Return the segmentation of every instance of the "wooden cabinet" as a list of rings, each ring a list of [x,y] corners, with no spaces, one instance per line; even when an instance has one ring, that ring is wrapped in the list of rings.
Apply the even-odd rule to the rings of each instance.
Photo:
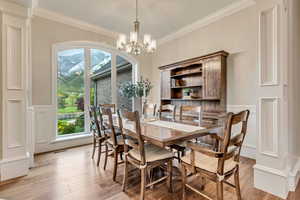
[[[209,59],[203,61],[203,84],[202,97],[205,101],[205,99],[209,100],[216,99],[220,99],[221,95],[221,79],[222,81],[221,72],[221,59],[222,58],[218,57],[217,58],[213,58]]]
[[[201,106],[203,121],[213,123],[217,122],[218,116],[226,111],[226,61],[228,53],[224,51],[220,51],[218,52],[198,57],[163,66],[159,67],[161,71],[161,104],[173,104],[179,106],[184,104],[187,105],[194,105]]]
[[[161,99],[171,99],[171,71],[169,70],[165,70],[161,71]]]

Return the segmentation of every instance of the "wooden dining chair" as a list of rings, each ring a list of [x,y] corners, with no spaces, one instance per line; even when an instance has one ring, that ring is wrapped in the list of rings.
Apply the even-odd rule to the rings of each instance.
[[[123,184],[122,188],[124,192],[127,184],[128,174],[128,165],[131,164],[137,168],[141,171],[141,190],[140,199],[144,200],[145,196],[145,189],[154,185],[164,180],[167,180],[167,184],[170,192],[172,192],[172,162],[173,156],[172,152],[149,143],[145,143],[141,133],[141,127],[140,122],[139,115],[138,111],[132,112],[122,111],[122,117],[118,111],[119,123],[122,131],[122,135],[125,142],[124,148],[125,150],[125,164]],[[149,183],[146,183],[147,172],[151,171],[154,167],[164,166],[167,162],[167,175],[166,175],[159,179]]]
[[[201,107],[199,106],[186,105],[182,105],[180,106],[179,115],[179,121],[183,123],[189,123],[187,124],[194,123],[200,125],[201,119]],[[171,147],[169,148],[176,150],[177,154],[177,158],[179,162],[181,160],[180,158],[185,155],[186,148],[184,144],[174,144],[169,146]]]
[[[145,102],[143,105],[142,113],[144,118],[146,119],[147,118],[155,118],[156,116],[156,106],[157,106],[156,104],[148,103]]]
[[[121,161],[122,162],[118,162],[118,156],[123,157],[121,156],[124,152],[124,141],[121,135],[117,135],[115,129],[112,113],[111,108],[103,108],[101,109],[102,117],[107,119],[106,125],[107,123],[107,129],[109,130],[110,134],[110,135],[109,139],[106,140],[105,145],[105,155],[104,170],[106,170],[107,163],[108,157],[109,147],[112,149],[113,153],[114,162],[113,173],[113,181],[116,181],[117,169],[119,164],[124,163]]]
[[[159,111],[159,118],[162,119],[167,119],[173,121],[175,121],[176,115],[176,106],[171,104],[166,104],[168,105],[161,105]],[[166,117],[165,114],[168,114]]]
[[[239,113],[238,114],[228,113],[226,123],[224,130],[224,137],[222,138],[217,136],[216,139],[220,140],[220,147],[218,151],[213,151],[202,147],[197,144],[190,142],[186,145],[191,149],[191,153],[188,154],[182,158],[181,166],[182,170],[182,180],[183,184],[182,188],[183,192],[183,200],[187,199],[186,198],[186,188],[190,189],[195,192],[203,196],[208,199],[213,199],[187,183],[187,170],[202,178],[204,177],[216,182],[217,186],[217,200],[223,200],[223,183],[235,188],[238,200],[241,200],[241,194],[239,180],[239,165],[240,153],[243,142],[246,134],[247,128],[247,124],[250,112],[247,110]],[[237,128],[241,130],[239,130],[238,134],[232,135],[233,128]],[[227,181],[234,174],[234,184]]]
[[[201,115],[201,106],[183,105],[180,106],[179,116],[179,120],[183,122],[194,122],[200,124],[202,118]]]
[[[98,121],[97,109],[95,106],[91,106],[89,107],[90,125],[90,129],[92,133],[93,137],[93,143],[92,158],[93,160],[95,153],[97,147],[98,149],[98,154],[97,165],[98,167],[100,162],[102,150],[102,146],[104,146],[105,142],[108,138],[100,124],[99,119]]]
[[[111,109],[111,113],[114,114],[116,114],[116,105],[114,104],[99,104],[99,105],[98,109],[101,117],[100,118],[101,129],[103,127],[104,130],[107,134],[109,137],[111,129],[106,126],[107,124],[108,123],[104,123],[101,113],[102,112],[101,110],[105,108],[107,109]],[[115,126],[114,128],[115,132],[117,135],[121,135],[121,131],[120,131],[119,127]]]

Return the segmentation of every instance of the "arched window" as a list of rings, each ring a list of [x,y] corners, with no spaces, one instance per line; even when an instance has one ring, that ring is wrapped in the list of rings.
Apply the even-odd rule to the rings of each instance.
[[[99,44],[84,42],[70,42],[55,45],[53,49],[54,59],[53,101],[56,106],[56,128],[57,126],[56,137],[68,136],[76,134],[85,134],[89,133],[88,114],[88,105],[110,104],[112,103],[120,107],[132,110],[133,106],[132,100],[124,98],[120,95],[118,90],[120,85],[129,81],[136,81],[137,73],[137,62],[132,58],[112,48]]]

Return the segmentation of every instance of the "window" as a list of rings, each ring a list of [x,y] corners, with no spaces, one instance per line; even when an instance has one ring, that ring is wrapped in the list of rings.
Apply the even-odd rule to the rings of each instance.
[[[55,47],[55,59],[56,73],[55,97],[57,112],[56,116],[57,120],[57,132],[56,137],[69,136],[76,134],[85,134],[89,133],[89,123],[88,106],[91,105],[108,104],[113,103],[117,105],[117,107],[132,110],[133,106],[133,101],[122,97],[119,92],[119,86],[123,83],[130,81],[134,81],[134,70],[133,65],[136,66],[135,62],[132,58],[128,59],[125,59],[126,55],[120,55],[116,50],[110,49],[94,48],[94,44],[89,47],[85,44],[75,45],[69,45],[63,44]]]
[[[112,65],[111,61],[111,54],[102,51],[97,49],[91,49],[91,75],[92,81],[91,81],[95,88],[95,93],[94,91],[95,99],[94,104],[91,105],[107,104],[111,104],[112,102],[111,78]]]
[[[58,53],[58,63],[57,86],[57,104],[58,134],[59,136],[74,133],[81,133],[85,131],[85,107],[84,109],[85,91],[84,76],[85,70],[84,49],[74,49],[62,51]]]
[[[117,88],[120,88],[121,84],[125,83],[126,82],[131,82],[132,80],[132,65],[130,62],[123,58],[119,56],[117,56]],[[127,98],[120,95],[120,92],[118,92],[117,99],[117,103],[121,109],[122,108],[129,110],[132,110],[132,106],[133,104],[132,99],[127,99]]]

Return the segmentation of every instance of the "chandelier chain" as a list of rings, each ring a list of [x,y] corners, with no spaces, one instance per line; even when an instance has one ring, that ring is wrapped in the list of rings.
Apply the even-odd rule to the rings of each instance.
[[[138,0],[136,0],[136,21],[138,21]]]

